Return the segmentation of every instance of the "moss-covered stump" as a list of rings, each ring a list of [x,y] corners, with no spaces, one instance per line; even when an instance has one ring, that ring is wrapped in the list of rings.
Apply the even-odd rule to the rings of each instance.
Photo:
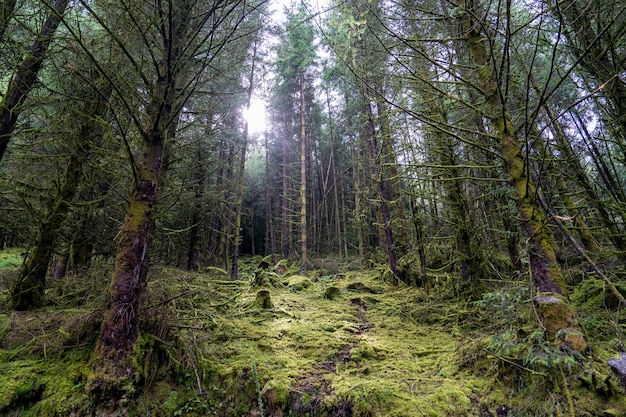
[[[290,289],[296,291],[301,291],[310,287],[313,285],[313,282],[307,277],[299,275],[295,275],[290,277],[287,284]]]
[[[254,273],[254,277],[252,285],[256,287],[265,287],[269,286],[274,287],[281,287],[282,285],[281,280],[279,275],[273,272],[266,271],[261,269],[257,269]]]
[[[273,301],[272,303],[270,291],[264,289],[258,291],[255,299],[254,304],[257,308],[265,310],[272,309],[274,308]]]
[[[324,298],[326,299],[333,300],[339,297],[341,293],[341,291],[338,287],[334,286],[328,286],[324,291]]]
[[[577,352],[585,352],[587,349],[587,343],[582,332],[576,316],[569,303],[566,297],[557,293],[546,292],[538,294],[533,300],[540,318],[542,324],[553,337],[559,336],[560,341],[564,343]]]

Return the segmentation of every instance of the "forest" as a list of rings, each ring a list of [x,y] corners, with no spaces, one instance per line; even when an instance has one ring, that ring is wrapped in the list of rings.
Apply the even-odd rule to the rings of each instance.
[[[622,314],[626,292],[626,2],[611,0],[265,0],[0,0],[0,416],[246,416],[250,417],[553,416],[626,416],[626,320]]]

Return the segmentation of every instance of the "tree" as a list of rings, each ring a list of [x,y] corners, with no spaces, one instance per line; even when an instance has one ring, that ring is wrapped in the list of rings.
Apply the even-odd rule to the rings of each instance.
[[[131,9],[129,3],[121,2],[120,6],[129,18],[129,33],[135,33],[141,42],[138,48],[128,49],[122,39],[108,25],[112,23],[103,19],[105,9],[95,9],[85,1],[81,4],[108,34],[135,70],[135,74],[142,83],[141,91],[145,93],[145,115],[140,116],[129,111],[140,137],[138,155],[133,160],[133,181],[128,210],[118,236],[118,246],[114,273],[110,287],[99,338],[92,360],[93,369],[88,381],[88,390],[98,393],[129,393],[137,374],[133,360],[133,351],[138,335],[139,314],[142,297],[145,291],[153,211],[156,200],[166,142],[175,138],[169,136],[175,129],[180,112],[209,64],[220,54],[247,15],[255,10],[244,7],[244,3],[237,1],[217,1],[207,4],[191,0],[179,2],[168,1],[155,4],[138,3]],[[142,67],[138,58],[148,56],[151,60],[149,66]]]
[[[310,70],[314,62],[315,52],[313,45],[314,33],[313,29],[308,22],[305,8],[301,6],[296,12],[290,12],[286,24],[286,35],[278,46],[277,55],[277,80],[275,100],[285,107],[280,110],[274,107],[275,111],[281,111],[280,125],[282,140],[282,180],[283,184],[282,207],[282,226],[283,256],[288,257],[290,252],[289,247],[289,218],[287,178],[288,151],[290,142],[295,136],[292,128],[296,122],[299,127],[297,135],[299,141],[299,173],[300,177],[299,198],[300,252],[301,262],[300,266],[303,271],[308,268],[308,234],[307,223],[308,219],[307,208],[307,156],[308,152],[307,123],[307,103],[306,92],[310,88],[307,74]],[[294,94],[298,95],[297,107],[292,98]]]
[[[42,27],[41,31],[33,42],[28,53],[19,66],[14,77],[11,81],[0,105],[0,162],[4,156],[12,133],[16,125],[24,103],[37,78],[40,69],[43,63],[45,55],[68,4],[69,0],[56,0],[50,11],[48,16]],[[9,13],[9,3],[4,1],[2,10],[3,16]]]

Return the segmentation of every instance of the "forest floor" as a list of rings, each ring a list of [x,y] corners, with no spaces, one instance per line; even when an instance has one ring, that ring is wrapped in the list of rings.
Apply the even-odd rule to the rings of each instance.
[[[626,402],[620,381],[606,363],[623,349],[623,328],[619,313],[610,307],[600,281],[589,277],[573,286],[571,295],[592,350],[586,357],[556,348],[536,323],[527,279],[497,280],[490,284],[492,288],[476,301],[460,299],[456,293],[457,278],[451,273],[431,274],[420,289],[383,281],[380,271],[336,260],[318,261],[318,269],[299,276],[296,266],[283,261],[267,270],[256,269],[262,258],[247,258],[240,269],[243,279],[231,281],[224,272],[213,267],[200,274],[173,268],[157,268],[150,274],[136,359],[138,372],[135,394],[96,409],[84,386],[90,371],[88,360],[97,336],[108,282],[110,265],[98,265],[94,271],[50,283],[47,307],[33,312],[11,312],[2,306],[15,265],[2,260],[11,256],[7,251],[0,258],[0,416],[81,416],[85,415],[148,416],[336,416],[626,416]]]

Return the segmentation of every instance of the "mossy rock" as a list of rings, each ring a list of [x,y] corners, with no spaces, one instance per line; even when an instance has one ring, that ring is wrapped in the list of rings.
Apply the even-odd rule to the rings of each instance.
[[[307,277],[299,275],[295,275],[290,277],[287,284],[289,288],[295,291],[301,291],[312,286],[313,284],[311,280]]]
[[[341,293],[341,291],[338,287],[334,286],[328,286],[324,291],[324,298],[326,299],[333,300],[339,297]]]

